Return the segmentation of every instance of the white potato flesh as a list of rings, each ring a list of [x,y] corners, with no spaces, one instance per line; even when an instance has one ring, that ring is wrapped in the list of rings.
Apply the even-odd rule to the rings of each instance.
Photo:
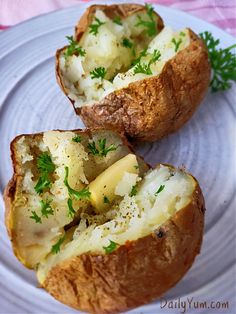
[[[169,168],[171,167],[161,165],[160,167],[147,173],[142,181],[138,183],[137,194],[130,197],[128,189],[118,205],[114,205],[109,211],[101,215],[89,216],[83,216],[76,230],[72,241],[62,246],[60,253],[49,257],[40,263],[37,275],[40,282],[43,283],[50,269],[55,265],[64,260],[69,259],[87,252],[95,254],[105,254],[104,247],[107,247],[111,241],[115,242],[117,246],[122,245],[127,241],[137,240],[139,238],[147,236],[153,232],[178,211],[186,206],[191,200],[193,192],[197,184],[192,177],[180,170]],[[129,177],[133,184],[133,178]],[[87,228],[86,224],[86,220],[89,225]]]
[[[97,143],[98,140],[106,138],[107,145],[115,144],[116,150],[108,153],[106,157],[92,156],[88,153],[86,141],[84,144],[72,140],[77,134],[69,131],[49,131],[44,133],[36,139],[30,136],[23,136],[17,140],[15,144],[16,157],[20,168],[21,174],[20,181],[17,185],[16,195],[12,207],[14,238],[20,259],[29,266],[34,267],[44,257],[49,253],[52,247],[64,233],[64,226],[72,222],[73,217],[69,216],[68,199],[70,197],[67,187],[64,182],[66,173],[65,166],[69,168],[68,181],[69,186],[74,190],[79,191],[88,185],[90,178],[95,174],[99,174],[105,169],[124,156],[128,154],[129,150],[123,144],[119,136],[112,132],[104,131],[98,131],[92,135],[91,140]],[[37,167],[37,157],[46,152],[49,154],[55,167],[50,187],[40,195],[34,189],[39,177]],[[73,198],[72,205],[76,212],[81,212],[88,208],[88,200],[78,200]],[[46,217],[41,215],[41,201],[49,202],[53,213]],[[34,212],[42,221],[37,221],[32,218]]]
[[[188,46],[190,42],[189,33],[187,29],[175,32],[170,27],[166,26],[160,33],[153,37],[144,36],[144,28],[137,26],[138,20],[138,15],[133,15],[123,20],[121,25],[117,25],[101,11],[97,10],[92,24],[97,17],[102,23],[96,36],[90,32],[90,28],[85,32],[79,42],[79,44],[86,51],[85,56],[75,55],[65,58],[63,50],[59,57],[60,70],[62,79],[71,99],[75,100],[75,107],[80,107],[84,105],[91,105],[98,102],[111,92],[126,87],[131,83],[160,74],[166,62],[175,56],[177,52],[181,51]],[[140,59],[142,64],[148,64],[152,57],[155,50],[160,51],[161,55],[158,61],[154,62],[150,67],[152,74],[139,73],[135,73],[135,67],[131,64],[145,48],[148,54]],[[100,67],[104,67],[106,71],[105,78],[91,78],[91,71]],[[128,39],[133,45],[132,47],[126,47],[122,44],[124,39]],[[147,17],[145,12],[137,14],[146,21]],[[178,47],[174,44],[179,42]],[[139,36],[142,36],[141,40]]]

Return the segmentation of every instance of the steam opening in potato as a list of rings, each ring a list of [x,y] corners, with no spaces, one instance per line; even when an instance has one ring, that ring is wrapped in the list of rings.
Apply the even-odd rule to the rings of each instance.
[[[135,155],[129,154],[108,168],[95,179],[88,187],[91,193],[91,203],[93,203],[93,199],[99,200],[92,212],[84,212],[80,214],[80,218],[77,225],[69,229],[60,245],[60,251],[55,254],[51,254],[43,261],[39,265],[37,274],[39,282],[43,283],[46,278],[49,271],[56,265],[61,262],[86,253],[99,255],[110,254],[114,252],[121,246],[151,234],[159,234],[161,226],[181,209],[185,207],[191,202],[191,198],[196,185],[192,177],[180,170],[177,170],[167,166],[161,165],[156,169],[150,170],[143,175],[139,174],[138,166]],[[103,193],[106,188],[104,182],[111,187],[106,195]],[[117,167],[117,164],[122,164],[124,167]],[[104,204],[109,206],[104,208]]]
[[[122,19],[118,16],[112,18],[106,15],[104,11],[97,9],[90,24],[78,42],[72,37],[68,37],[69,42],[69,46],[61,50],[59,54],[59,74],[65,88],[70,99],[72,99],[76,108],[85,105],[89,105],[99,101],[112,92],[127,86],[132,82],[159,75],[166,62],[173,57],[180,51],[188,46],[190,42],[189,33],[187,29],[181,31],[175,32],[168,26],[163,29],[159,34],[157,26],[158,19],[151,6],[146,6],[147,9]]]
[[[12,147],[16,164],[16,188],[15,195],[12,205],[12,215],[11,222],[14,235],[13,242],[17,256],[27,266],[38,269],[38,279],[42,284],[51,268],[64,260],[87,253],[94,254],[109,254],[128,242],[133,241],[153,233],[164,223],[190,202],[196,183],[192,177],[181,170],[176,169],[170,166],[160,165],[157,169],[149,170],[146,164],[138,157],[132,153],[119,136],[111,131],[98,130],[90,133],[74,131],[51,131],[33,136],[20,136],[13,142]]]

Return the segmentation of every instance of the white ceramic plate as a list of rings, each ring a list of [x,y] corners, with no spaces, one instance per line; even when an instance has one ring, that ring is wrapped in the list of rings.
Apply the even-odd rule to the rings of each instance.
[[[180,313],[181,309],[177,303],[179,297],[187,303],[187,313],[220,313],[224,310],[206,308],[202,309],[193,309],[193,301],[189,309],[187,297],[196,301],[229,301],[229,307],[225,313],[236,313],[234,299],[236,294],[235,287],[235,247],[236,235],[235,212],[235,162],[236,158],[235,145],[235,127],[236,123],[235,96],[235,86],[225,93],[209,94],[193,118],[180,131],[157,143],[140,145],[137,149],[150,163],[166,162],[178,166],[184,164],[200,181],[206,200],[206,218],[205,235],[202,250],[191,269],[179,284],[167,293],[165,297],[176,302],[162,308],[164,303],[156,302],[132,311],[132,313],[156,314],[161,313]],[[12,173],[9,146],[10,141],[17,135],[23,133],[31,133],[53,129],[73,129],[83,127],[82,122],[75,115],[72,107],[57,85],[54,72],[54,55],[57,48],[66,45],[65,36],[73,33],[73,27],[88,4],[83,3],[78,6],[38,17],[0,33],[0,188],[2,192]],[[0,313],[14,314],[27,313],[79,313],[59,303],[38,287],[34,273],[24,268],[13,255],[4,224],[4,209],[2,195],[0,201],[1,210],[0,241]],[[218,28],[192,16],[179,11],[156,5],[155,9],[160,13],[166,23],[177,29],[189,26],[197,33],[206,30],[211,31],[215,37],[220,38],[222,47],[228,46],[235,42],[234,38]]]

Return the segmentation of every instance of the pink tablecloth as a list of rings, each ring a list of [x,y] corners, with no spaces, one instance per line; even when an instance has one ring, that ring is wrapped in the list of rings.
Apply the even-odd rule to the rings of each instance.
[[[214,24],[228,32],[236,36],[236,0],[154,0],[148,2],[153,2],[182,10],[199,17],[209,22]],[[81,1],[75,0],[0,0],[0,29],[4,29],[37,15],[77,4]],[[102,2],[98,0],[97,3]]]

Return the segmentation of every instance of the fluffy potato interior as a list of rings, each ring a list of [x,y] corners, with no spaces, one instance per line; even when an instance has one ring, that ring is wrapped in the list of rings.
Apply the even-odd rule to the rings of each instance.
[[[70,98],[75,101],[75,107],[92,104],[99,101],[113,91],[127,86],[132,82],[158,75],[167,61],[173,57],[178,52],[188,46],[190,42],[188,29],[176,32],[169,27],[165,27],[159,34],[150,36],[145,32],[145,27],[139,24],[140,20],[146,21],[150,18],[145,11],[128,17],[117,24],[98,9],[95,13],[93,21],[77,44],[82,50],[82,52],[67,55],[70,48],[66,48],[60,52],[59,59],[59,66],[60,76]],[[97,19],[102,23],[99,27],[95,36],[91,31],[91,25],[98,24]]]
[[[39,266],[37,274],[40,282],[43,283],[50,269],[55,265],[62,261],[88,252],[91,254],[108,254],[127,242],[146,236],[154,232],[165,222],[178,211],[185,207],[191,200],[192,195],[196,185],[194,179],[189,175],[180,170],[162,165],[156,169],[151,170],[142,178],[134,174],[126,172],[116,186],[115,192],[119,197],[116,203],[112,205],[106,213],[95,215],[91,215],[87,213],[81,213],[79,222],[77,226],[70,235],[70,240],[62,244],[60,253],[53,255],[49,255]]]
[[[24,264],[30,267],[35,267],[41,259],[45,257],[51,250],[53,245],[65,234],[64,226],[69,224],[76,220],[78,214],[90,208],[89,194],[86,188],[98,175],[115,162],[129,153],[129,149],[123,144],[120,138],[112,132],[104,131],[96,131],[89,136],[84,133],[79,134],[72,132],[49,131],[41,135],[31,136],[22,136],[13,142],[12,149],[15,166],[16,187],[15,196],[12,205],[12,216],[13,242],[18,256]],[[53,168],[47,174],[42,166],[48,169]],[[66,169],[68,169],[67,183],[65,182],[66,176]],[[81,192],[86,194],[81,196],[76,192]]]

